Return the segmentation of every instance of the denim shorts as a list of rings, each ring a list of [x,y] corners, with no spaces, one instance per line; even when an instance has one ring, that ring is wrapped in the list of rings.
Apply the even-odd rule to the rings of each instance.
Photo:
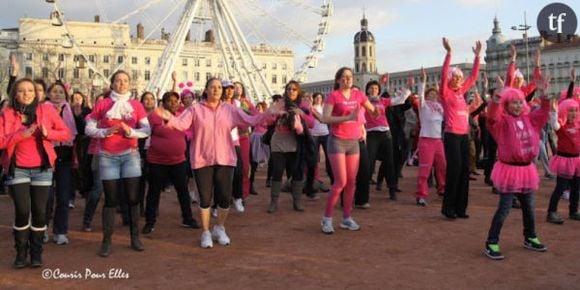
[[[51,186],[53,178],[53,169],[51,168],[43,170],[39,168],[30,169],[15,167],[14,170],[14,176],[6,176],[6,185],[13,185],[17,184],[30,183],[31,186]]]
[[[102,152],[99,155],[99,168],[101,180],[115,180],[123,178],[132,178],[141,176],[141,165],[139,153],[137,150],[130,150],[117,154],[113,154]]]

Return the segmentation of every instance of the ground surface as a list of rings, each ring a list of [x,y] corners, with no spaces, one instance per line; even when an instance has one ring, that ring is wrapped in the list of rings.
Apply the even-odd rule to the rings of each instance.
[[[481,254],[491,219],[498,200],[483,183],[481,177],[471,183],[469,210],[470,220],[446,221],[440,213],[441,198],[432,194],[427,208],[416,207],[413,193],[415,186],[416,167],[405,167],[398,202],[389,201],[385,192],[371,190],[371,209],[354,211],[354,217],[362,227],[362,231],[352,232],[339,229],[340,208],[335,213],[335,235],[323,235],[320,229],[320,220],[325,200],[305,201],[306,213],[292,211],[290,194],[281,196],[278,212],[272,215],[266,213],[270,191],[265,187],[263,167],[256,182],[260,194],[247,199],[245,213],[232,213],[226,226],[233,243],[228,247],[217,246],[208,250],[199,248],[200,230],[180,228],[180,214],[175,192],[162,194],[159,222],[154,232],[142,238],[146,248],[145,252],[135,252],[129,248],[128,228],[122,226],[118,217],[113,240],[113,251],[110,257],[102,258],[96,255],[101,240],[100,205],[94,220],[93,233],[80,232],[84,200],[77,198],[77,207],[70,212],[70,245],[45,244],[44,268],[15,270],[11,267],[15,253],[11,232],[13,210],[10,197],[0,195],[0,289],[185,289],[491,289],[580,289],[580,223],[568,220],[561,226],[545,223],[545,216],[549,196],[554,186],[554,181],[542,180],[542,188],[536,195],[536,218],[539,237],[550,249],[545,253],[532,252],[522,247],[521,211],[514,209],[505,224],[501,236],[501,248],[507,259],[493,262]],[[73,279],[42,279],[43,272],[71,274]],[[560,203],[560,214],[567,216],[567,200]],[[104,274],[105,278],[85,277],[87,271],[97,274]],[[108,272],[120,269],[110,277]],[[196,216],[199,209],[193,205]]]

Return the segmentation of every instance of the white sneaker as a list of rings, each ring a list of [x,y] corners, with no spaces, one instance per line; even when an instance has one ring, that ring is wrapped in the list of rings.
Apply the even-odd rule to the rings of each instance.
[[[43,243],[47,243],[49,240],[48,227],[44,232]]]
[[[243,200],[240,198],[234,200],[234,205],[237,212],[242,213],[245,211],[245,208],[243,204]]]
[[[190,191],[189,194],[190,198],[192,203],[196,203],[198,202],[197,197],[195,191]]]
[[[68,204],[68,206],[70,209],[74,209],[75,207],[74,201],[72,200],[70,200]]]
[[[64,234],[56,234],[53,239],[56,244],[59,245],[64,245],[69,243],[69,241],[66,235]]]
[[[340,223],[340,228],[347,229],[353,231],[355,231],[360,230],[360,226],[351,218],[353,217],[349,217],[347,218],[343,218],[341,224]]]
[[[211,231],[203,231],[201,237],[201,247],[204,248],[212,248],[213,246],[212,236],[210,232]]]
[[[217,208],[213,208],[212,207],[211,212],[212,217],[216,218],[218,217],[218,213]]]
[[[321,222],[322,230],[325,234],[330,234],[334,233],[334,230],[332,222],[332,217],[323,217]]]
[[[212,230],[212,238],[216,241],[221,245],[226,246],[230,244],[230,239],[227,235],[225,229],[225,227],[217,225],[214,225],[213,229]]]

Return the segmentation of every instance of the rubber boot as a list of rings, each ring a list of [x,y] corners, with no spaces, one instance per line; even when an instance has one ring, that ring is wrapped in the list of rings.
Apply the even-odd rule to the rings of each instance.
[[[277,211],[277,206],[279,197],[281,190],[282,185],[280,181],[272,181],[271,184],[271,200],[270,205],[267,211],[269,213],[273,213]]]
[[[101,248],[98,256],[104,257],[108,257],[110,253],[111,248],[112,240],[113,229],[116,211],[116,207],[104,207],[103,210],[102,216],[103,238]]]
[[[22,230],[18,230],[14,229],[13,232],[15,244],[15,248],[17,253],[13,266],[16,268],[25,268],[28,252],[29,244],[30,232],[29,228]]]
[[[30,249],[31,267],[40,267],[43,265],[42,258],[44,231],[46,230],[46,226],[37,230],[33,228],[30,234]]]
[[[139,226],[138,226],[140,215],[139,209],[139,205],[138,204],[129,207],[130,230],[131,242],[131,248],[135,250],[136,251],[144,251],[144,247],[142,243],[139,238]]]
[[[301,198],[303,186],[304,185],[302,181],[292,181],[291,187],[292,189],[293,207],[295,211],[303,212],[304,208],[301,203]]]

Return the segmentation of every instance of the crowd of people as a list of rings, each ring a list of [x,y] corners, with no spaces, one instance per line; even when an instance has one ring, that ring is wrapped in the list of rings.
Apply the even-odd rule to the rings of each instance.
[[[363,90],[353,85],[353,70],[347,67],[339,68],[334,78],[334,90],[325,96],[317,92],[305,92],[298,81],[288,81],[282,95],[273,95],[270,103],[252,103],[242,82],[209,78],[200,96],[177,82],[173,73],[173,89],[162,94],[158,104],[154,92],[143,92],[139,100],[132,95],[130,74],[119,69],[110,77],[110,89],[98,96],[93,106],[85,93],[71,92],[61,79],[47,86],[43,80],[18,79],[19,66],[14,56],[11,61],[12,68],[7,100],[3,100],[0,116],[0,144],[3,178],[14,203],[15,268],[26,267],[29,254],[31,267],[42,267],[42,245],[48,241],[51,220],[54,243],[68,245],[69,212],[77,190],[86,200],[82,224],[83,231],[92,232],[92,220],[102,192],[104,196],[102,211],[102,242],[97,254],[105,258],[112,253],[112,235],[118,211],[129,230],[131,248],[138,252],[146,249],[139,236],[153,233],[158,218],[161,193],[173,184],[180,205],[183,228],[201,229],[201,248],[213,248],[214,242],[226,246],[232,242],[225,229],[231,205],[242,214],[245,209],[245,198],[258,194],[254,185],[256,169],[266,164],[270,203],[265,212],[275,214],[279,209],[279,196],[284,190],[291,193],[293,211],[304,212],[303,199],[318,200],[321,192],[328,192],[320,223],[322,233],[334,233],[334,209],[339,200],[343,208],[339,228],[354,231],[362,229],[353,217],[353,208],[367,209],[371,207],[369,191],[372,183],[380,190],[386,181],[389,198],[396,202],[403,165],[416,163],[418,167],[415,195],[417,207],[428,207],[429,187],[435,187],[437,194],[443,196],[441,214],[448,220],[468,219],[469,183],[477,174],[477,168],[483,168],[485,181],[499,197],[499,204],[491,223],[483,254],[492,259],[503,259],[498,242],[502,225],[512,207],[523,209],[524,247],[537,251],[546,251],[535,230],[534,192],[540,187],[536,162],[544,163],[545,178],[556,178],[556,185],[550,200],[546,221],[556,224],[565,222],[557,213],[558,203],[563,194],[570,200],[569,219],[580,220],[578,205],[580,181],[580,121],[578,117],[580,89],[575,87],[575,70],[571,70],[570,87],[555,98],[547,95],[551,78],[540,71],[540,55],[538,50],[533,81],[527,84],[515,64],[517,55],[513,45],[509,50],[511,60],[504,79],[498,75],[495,88],[489,88],[486,75],[482,94],[474,85],[479,75],[481,43],[475,42],[473,70],[466,79],[460,69],[450,66],[453,49],[449,39],[442,38],[446,54],[439,81],[429,86],[424,69],[419,76],[410,76],[404,88],[389,88],[377,81],[369,81]],[[330,187],[324,184],[320,169],[323,158]],[[191,204],[199,202],[199,223],[193,216]],[[142,229],[138,222],[143,216],[146,220]],[[411,92],[418,79],[418,92]],[[210,227],[212,214],[216,223]]]

